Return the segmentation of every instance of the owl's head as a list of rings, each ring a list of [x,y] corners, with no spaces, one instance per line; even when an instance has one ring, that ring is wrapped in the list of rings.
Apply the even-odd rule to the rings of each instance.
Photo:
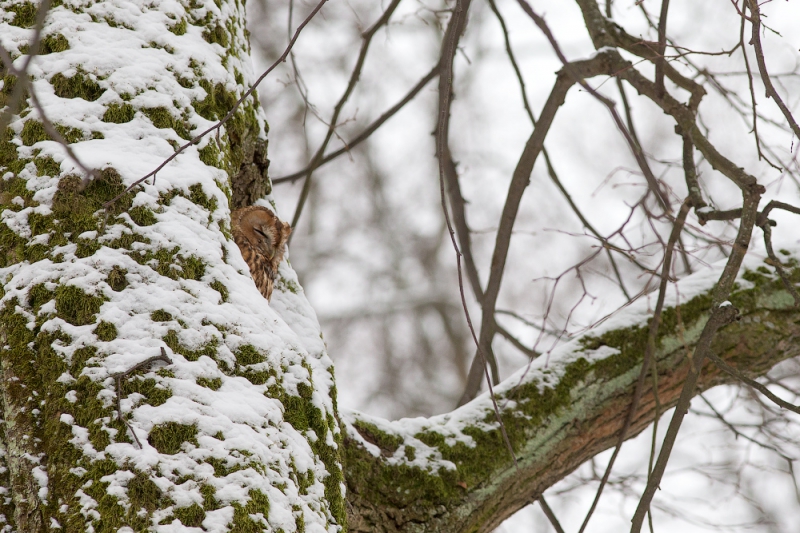
[[[247,240],[253,248],[276,265],[282,260],[286,243],[291,232],[291,227],[277,218],[271,210],[261,206],[251,206],[235,211],[232,215],[232,229],[234,233],[239,232],[242,237]]]

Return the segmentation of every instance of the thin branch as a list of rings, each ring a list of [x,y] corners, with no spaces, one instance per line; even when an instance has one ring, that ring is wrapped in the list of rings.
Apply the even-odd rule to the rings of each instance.
[[[123,416],[121,407],[122,389],[122,381],[127,378],[130,374],[139,369],[148,366],[154,362],[158,361],[162,361],[168,364],[172,364],[172,360],[168,356],[164,348],[162,346],[160,355],[150,357],[138,363],[127,370],[112,374],[111,377],[115,379],[116,387],[116,402],[118,418],[127,428],[133,436],[139,448],[142,449],[142,445],[138,437],[129,423]]]
[[[524,79],[513,52],[506,23],[494,0],[488,0],[491,9],[497,18],[502,30],[507,55],[514,71],[519,85],[524,108],[534,128],[536,125],[536,120],[527,97]],[[553,166],[547,149],[543,147],[543,154],[549,176],[564,196],[572,209],[587,229],[595,235],[599,240],[606,241],[584,217],[562,184]],[[630,296],[625,286],[617,264],[612,253],[612,248],[607,248],[607,255],[617,280],[618,284],[626,299],[630,301]]]
[[[311,187],[313,171],[317,168],[334,133],[341,112],[359,81],[370,45],[378,30],[386,24],[398,6],[401,0],[393,0],[380,17],[362,36],[363,40],[356,63],[352,71],[347,87],[334,108],[332,116],[328,124],[328,129],[324,139],[308,166],[305,175],[306,180],[302,189],[291,224],[294,229],[297,225]]]
[[[540,496],[537,500],[541,507],[543,512],[554,528],[557,533],[565,533],[557,518],[552,510],[549,506],[544,498],[544,496]]]
[[[698,179],[696,167],[694,160],[694,146],[689,135],[682,132],[678,125],[677,129],[683,140],[683,148],[682,157],[685,180],[692,208],[696,211],[707,205],[703,198]]]
[[[28,53],[24,60],[22,68],[16,70],[13,66],[13,61],[9,53],[0,45],[0,59],[6,66],[11,73],[17,77],[17,82],[12,93],[10,101],[5,111],[0,116],[0,140],[4,140],[6,129],[10,123],[13,116],[18,111],[27,85],[27,74],[30,64],[34,57],[38,55],[41,44],[41,33],[48,13],[51,6],[51,0],[42,0],[38,7],[37,13],[34,25],[34,32],[29,47]],[[24,77],[24,81],[20,79]]]
[[[298,27],[289,43],[281,56],[265,71],[259,77],[253,84],[236,102],[228,113],[218,122],[205,130],[180,147],[152,171],[134,182],[118,195],[103,204],[104,209],[108,210],[109,207],[135,187],[151,177],[153,177],[180,154],[192,145],[198,144],[200,140],[213,131],[219,132],[220,128],[231,119],[244,101],[251,96],[261,82],[281,63],[285,61],[304,28],[322,8],[328,0],[321,0],[316,6]]]
[[[432,80],[440,73],[440,65],[437,63],[400,101],[389,109],[368,126],[357,136],[350,141],[342,148],[330,153],[322,158],[318,163],[316,169],[350,151],[362,142],[368,138],[388,120],[392,117],[410,101]],[[275,185],[287,182],[294,182],[302,177],[311,170],[310,165],[301,170],[288,175],[273,179],[271,184]]]
[[[594,499],[579,531],[581,533],[585,530],[592,515],[596,508],[604,488],[607,483],[617,457],[625,440],[638,408],[643,393],[647,375],[650,365],[655,358],[656,341],[660,325],[669,277],[669,273],[672,267],[672,256],[690,208],[691,197],[687,197],[681,206],[665,249],[662,267],[660,285],[655,310],[649,326],[647,343],[641,369],[638,378],[629,410],[619,436],[617,444],[604,473]]]
[[[655,74],[656,96],[662,98],[665,92],[664,79],[664,71],[666,44],[666,27],[668,15],[669,4],[669,0],[662,0],[660,17],[658,27],[658,47],[657,52],[658,56],[655,64],[656,70]]]
[[[772,209],[777,208],[785,210],[796,214],[800,214],[800,208],[782,202],[774,201],[770,201],[760,215],[759,219],[757,223],[764,233],[764,241],[770,264],[775,268],[781,279],[784,286],[794,299],[796,306],[800,306],[800,295],[786,273],[780,260],[774,252],[771,239],[772,231],[772,226],[776,225],[776,222],[768,218],[768,214]]]
[[[695,391],[704,360],[710,350],[710,344],[717,330],[724,325],[730,323],[738,318],[738,310],[726,300],[732,290],[736,277],[748,248],[757,216],[758,203],[761,197],[761,191],[757,186],[744,191],[743,212],[738,233],[731,254],[712,294],[712,313],[699,338],[680,397],[662,444],[660,453],[632,520],[631,533],[639,533],[644,519],[649,510],[651,501],[661,481],[683,419],[688,411],[690,403]]]
[[[615,108],[614,102],[602,95],[588,84],[585,80],[576,73],[570,72],[581,86],[608,109],[616,126],[622,134],[645,178],[651,191],[655,194],[657,200],[666,213],[671,210],[669,199],[659,185],[658,181],[650,168],[645,155],[641,147],[632,136],[624,124]],[[544,19],[533,11],[530,5],[524,0],[518,0],[518,4],[522,7],[523,11],[529,16],[545,35],[554,51],[566,70],[570,71],[572,67],[563,53]]]
[[[794,405],[782,399],[773,393],[764,385],[746,376],[710,351],[706,356],[717,365],[720,369],[751,387],[757,390],[777,405],[783,408],[791,411],[800,415],[800,407]]]
[[[481,337],[479,349],[484,349],[492,341],[491,326],[494,320],[494,312],[504,271],[514,225],[523,194],[530,182],[530,176],[535,162],[543,148],[543,144],[559,108],[564,103],[567,91],[583,76],[594,76],[606,70],[605,55],[601,54],[591,59],[574,63],[571,72],[563,69],[558,73],[555,84],[541,113],[537,124],[529,138],[514,170],[501,216],[490,267],[490,273],[482,304],[482,312]],[[480,389],[481,377],[481,368],[479,358],[473,360],[465,390],[458,404],[463,405],[475,397]]]
[[[751,43],[754,47],[761,78],[766,90],[767,96],[773,99],[788,122],[795,135],[800,139],[800,127],[774,87],[768,73],[760,36],[761,18],[758,2],[758,0],[747,0],[748,6],[752,15],[750,19],[752,26],[752,34]]]
[[[437,153],[441,154],[446,147],[443,143],[447,138],[441,133],[448,130],[450,104],[449,103],[452,88],[453,72],[453,62],[459,39],[465,29],[470,0],[458,0],[453,12],[444,37],[440,62],[442,69],[440,80],[440,101],[436,140],[437,144]],[[451,242],[456,254],[457,270],[460,296],[465,315],[470,332],[477,349],[478,355],[488,387],[493,406],[493,410],[506,446],[516,467],[518,468],[517,459],[510,441],[498,407],[487,365],[488,361],[476,335],[469,313],[465,295],[461,260],[462,256],[457,243],[455,233],[448,213],[447,200],[445,193],[445,168],[444,159],[439,157],[439,177],[441,204]]]

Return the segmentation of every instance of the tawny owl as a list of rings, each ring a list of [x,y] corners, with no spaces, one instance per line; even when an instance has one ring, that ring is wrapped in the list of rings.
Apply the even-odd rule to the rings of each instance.
[[[274,281],[277,275],[278,267],[284,256],[285,245],[291,232],[289,224],[282,222],[270,209],[259,206],[250,206],[234,211],[231,215],[231,227],[233,237],[250,269],[253,280],[264,297],[269,301],[272,295]]]

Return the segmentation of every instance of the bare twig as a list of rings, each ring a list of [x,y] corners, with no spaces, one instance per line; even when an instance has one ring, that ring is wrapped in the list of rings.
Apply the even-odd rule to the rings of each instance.
[[[747,0],[747,4],[751,14],[750,20],[752,25],[752,34],[751,43],[754,47],[761,78],[766,90],[767,96],[773,99],[786,119],[795,135],[800,139],[800,127],[795,120],[792,114],[777,92],[772,82],[768,73],[761,41],[760,31],[761,27],[761,18],[758,0]]]
[[[543,512],[554,528],[557,533],[565,533],[563,528],[552,510],[549,506],[544,498],[544,496],[540,496],[537,500],[541,507]]]
[[[712,310],[711,315],[703,330],[697,343],[680,397],[662,444],[661,450],[632,520],[631,533],[639,533],[644,519],[649,510],[651,501],[662,478],[679,430],[695,391],[704,360],[708,354],[712,339],[719,328],[737,319],[739,311],[726,300],[731,291],[748,247],[756,221],[758,205],[763,189],[755,186],[744,192],[743,211],[739,229],[733,249],[719,280],[712,293]]]
[[[777,405],[783,408],[791,411],[800,415],[800,407],[794,405],[782,399],[773,393],[764,385],[746,376],[713,353],[710,350],[706,356],[717,365],[720,369],[751,387],[759,391]]]
[[[613,468],[616,459],[627,436],[628,431],[632,423],[642,396],[649,367],[655,358],[656,341],[660,325],[672,261],[673,252],[682,230],[691,204],[691,197],[687,197],[681,206],[665,249],[662,267],[660,285],[655,310],[649,326],[648,338],[642,365],[629,409],[618,439],[616,447],[609,461],[593,501],[579,531],[581,533],[585,530],[596,507]]]
[[[335,107],[324,139],[308,166],[305,175],[305,182],[298,201],[291,225],[295,229],[300,217],[311,187],[313,171],[317,168],[324,155],[328,145],[335,131],[341,111],[349,99],[360,78],[369,48],[373,38],[381,27],[386,25],[399,4],[401,0],[393,0],[381,16],[362,36],[363,42],[346,88]]]
[[[439,115],[437,125],[437,153],[441,154],[446,147],[442,144],[446,138],[441,133],[447,130],[449,121],[450,95],[452,89],[453,69],[453,61],[457,47],[458,40],[463,33],[466,23],[470,0],[458,0],[445,33],[440,62],[442,70],[440,80],[445,80],[440,86],[440,98]],[[487,365],[488,361],[476,335],[469,313],[465,295],[461,261],[462,255],[457,243],[455,233],[448,212],[445,190],[445,166],[444,161],[440,156],[439,161],[439,175],[441,204],[451,242],[456,254],[459,288],[462,304],[469,329],[477,350],[492,402],[495,416],[498,422],[503,439],[516,467],[518,468],[517,459],[510,441],[498,407]]]
[[[253,84],[236,102],[228,113],[218,122],[205,130],[180,147],[152,171],[134,182],[118,195],[102,205],[106,210],[118,200],[137,186],[149,178],[154,176],[190,146],[198,144],[200,140],[213,131],[219,132],[220,128],[231,119],[244,101],[251,96],[261,82],[281,63],[285,61],[303,29],[323,7],[327,0],[321,0],[296,30],[292,38],[281,56],[265,71],[259,77]]]
[[[172,360],[168,356],[165,349],[162,346],[160,355],[150,357],[122,372],[112,374],[111,377],[115,379],[116,387],[116,402],[118,418],[128,429],[133,436],[140,450],[142,445],[138,437],[131,426],[123,416],[121,407],[122,389],[122,380],[126,378],[135,371],[141,368],[148,366],[154,362],[158,361],[162,361],[168,364],[172,364]]]
[[[4,137],[6,128],[19,107],[22,97],[27,89],[32,105],[37,111],[47,135],[64,148],[68,156],[79,168],[85,175],[83,185],[91,177],[97,177],[97,172],[86,167],[77,156],[68,143],[57,130],[47,116],[39,101],[32,83],[29,78],[27,71],[33,58],[38,55],[41,45],[41,34],[45,20],[50,8],[51,0],[43,0],[38,7],[34,30],[34,34],[28,47],[28,52],[21,69],[16,69],[13,65],[13,61],[10,55],[4,48],[0,47],[0,60],[5,65],[10,75],[15,77],[16,81],[10,102],[6,109],[0,116],[0,140]]]
[[[666,213],[671,210],[668,196],[664,193],[650,167],[642,148],[627,129],[615,108],[614,102],[602,95],[588,84],[577,72],[571,72],[573,68],[561,50],[556,40],[545,21],[542,17],[535,13],[526,0],[517,0],[525,13],[530,17],[543,33],[566,70],[575,77],[577,83],[605,106],[611,114],[614,122],[618,129],[622,134],[645,178],[651,191],[655,194],[657,200]]]
[[[348,152],[368,138],[388,120],[392,117],[410,101],[432,80],[439,74],[440,68],[438,62],[399,102],[385,112],[368,126],[358,135],[350,141],[342,148],[326,155],[317,163],[316,169]],[[294,182],[302,177],[311,170],[310,165],[301,170],[272,180],[273,185],[288,182]]]
[[[34,32],[31,40],[29,44],[29,50],[20,69],[13,68],[13,61],[9,53],[0,45],[0,59],[12,75],[17,76],[17,82],[12,93],[11,98],[5,111],[0,114],[0,140],[4,139],[6,130],[13,116],[19,109],[23,95],[27,86],[27,74],[30,64],[34,57],[38,55],[41,44],[41,33],[48,13],[51,6],[52,0],[42,0],[38,7],[37,13],[34,25]]]
[[[664,82],[664,71],[666,44],[666,27],[668,15],[669,4],[669,0],[662,0],[661,6],[661,10],[658,27],[658,47],[657,52],[658,56],[655,64],[656,68],[655,79],[657,97],[663,97],[665,91]]]
[[[559,73],[553,88],[543,109],[538,122],[527,142],[513,173],[506,200],[501,216],[491,263],[489,278],[482,303],[482,316],[480,349],[484,349],[492,341],[491,328],[494,317],[494,310],[499,292],[511,239],[513,227],[519,208],[522,196],[530,181],[530,176],[535,162],[543,148],[543,144],[558,109],[564,103],[567,91],[582,77],[597,75],[605,70],[605,56],[601,54],[589,60],[581,61],[572,64],[572,73],[563,68]],[[458,404],[463,405],[475,397],[480,388],[481,372],[480,361],[476,357],[471,367],[464,393]]]
[[[800,295],[786,273],[780,260],[774,252],[771,239],[772,231],[772,226],[776,225],[776,222],[768,218],[769,213],[772,209],[776,208],[788,211],[796,214],[800,214],[800,208],[778,201],[770,201],[760,215],[757,224],[763,230],[766,250],[769,258],[769,264],[775,268],[781,279],[784,286],[792,296],[795,302],[795,306],[800,306]]]

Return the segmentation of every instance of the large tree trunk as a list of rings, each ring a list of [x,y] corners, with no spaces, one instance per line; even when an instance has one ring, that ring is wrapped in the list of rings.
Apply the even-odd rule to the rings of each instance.
[[[150,2],[60,4],[51,10],[44,28],[43,55],[35,59],[29,72],[43,109],[85,164],[101,171],[84,187],[73,163],[47,134],[28,98],[0,144],[1,201],[0,400],[0,482],[3,531],[138,531],[200,527],[208,531],[335,531],[348,525],[354,531],[487,531],[618,438],[647,343],[647,304],[623,311],[618,321],[532,364],[498,388],[498,405],[519,465],[514,467],[485,396],[448,415],[391,423],[351,412],[342,431],[336,412],[333,372],[315,317],[288,263],[283,263],[271,304],[260,296],[229,233],[230,209],[255,202],[269,193],[264,117],[254,98],[246,101],[220,132],[187,149],[153,178],[125,191],[193,136],[226,114],[252,80],[241,4],[232,0],[189,4]],[[719,331],[712,350],[754,376],[797,352],[798,318],[788,294],[771,278],[751,272],[750,283],[731,298],[744,319]],[[687,366],[687,358],[708,316],[713,272],[692,280],[691,301],[666,309],[657,345],[658,397],[662,409],[675,404]],[[31,3],[4,2],[0,38],[17,65],[22,63],[36,12]],[[646,390],[629,434],[640,432],[656,415],[653,387]],[[700,382],[701,390],[733,379],[710,366]],[[1,104],[10,99],[15,79],[4,76]],[[121,194],[106,211],[102,204]]]
[[[150,179],[125,194],[105,213],[101,206],[158,165],[188,139],[223,117],[253,80],[242,2],[224,0],[216,2],[56,2],[43,28],[43,52],[29,68],[34,89],[46,113],[85,165],[102,171],[86,187],[62,147],[50,139],[27,98],[2,143],[1,310],[2,420],[2,521],[10,531],[33,532],[59,527],[69,531],[143,531],[166,527],[203,527],[209,531],[336,531],[345,518],[344,493],[338,446],[340,435],[333,398],[333,374],[315,318],[290,267],[284,262],[271,304],[259,294],[229,233],[230,206],[249,204],[268,193],[264,115],[254,98],[246,101],[218,135],[207,136]],[[31,3],[3,2],[2,44],[20,68],[29,46],[36,9]],[[171,362],[154,361],[125,376],[115,376],[160,353],[163,347]],[[14,79],[4,77],[3,104],[12,94]]]

